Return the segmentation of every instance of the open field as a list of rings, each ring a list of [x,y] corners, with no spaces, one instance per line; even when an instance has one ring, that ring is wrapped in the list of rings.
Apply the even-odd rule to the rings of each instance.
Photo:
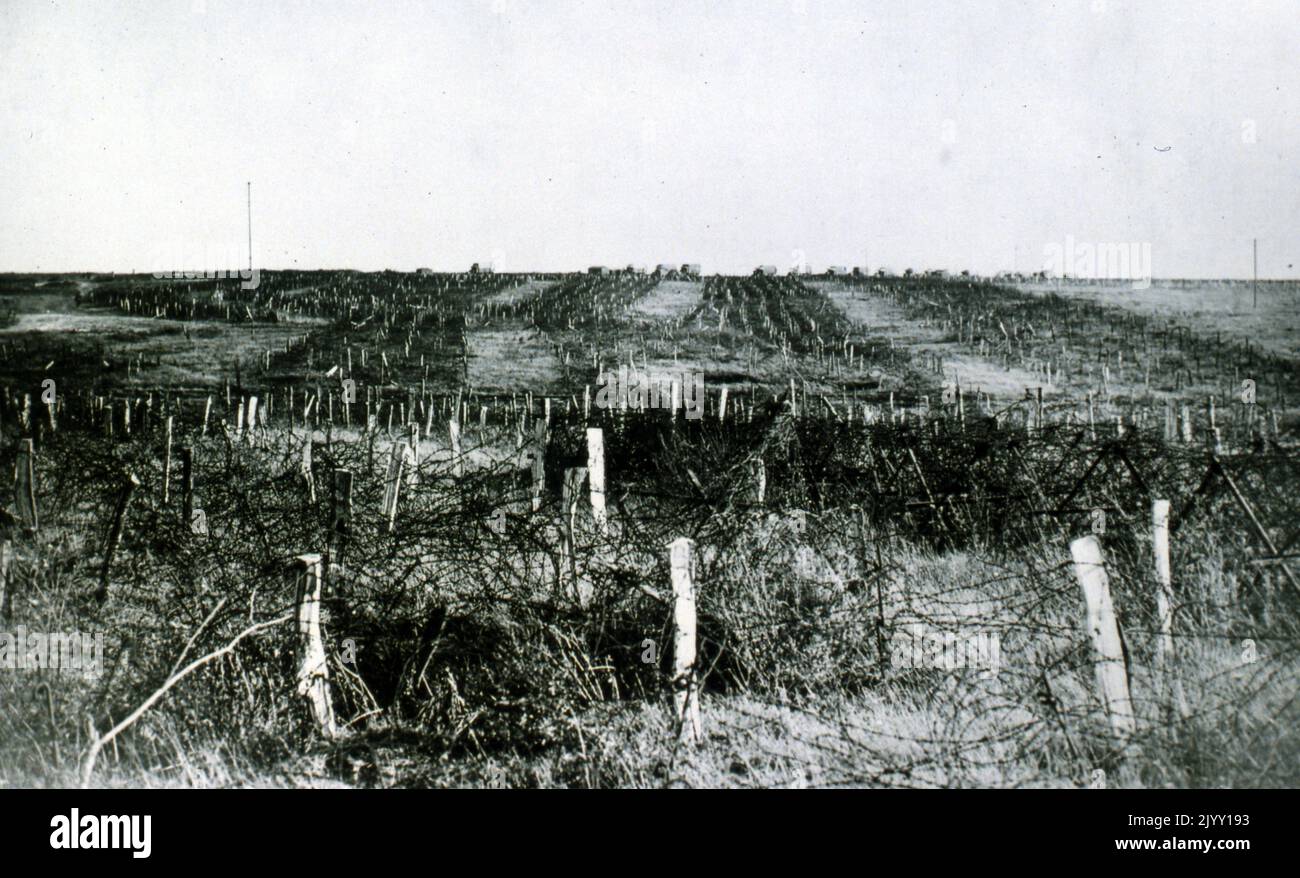
[[[1147,316],[1177,319],[1196,331],[1210,336],[1220,333],[1240,341],[1248,340],[1270,351],[1294,357],[1300,356],[1300,282],[1260,282],[1257,297],[1249,281],[1163,281],[1155,278],[1148,289],[1135,289],[1132,282],[1093,282],[1065,281],[1017,284],[1017,288],[1037,295],[1056,294],[1126,309]]]
[[[1223,338],[1136,302],[1028,293],[970,279],[579,276],[264,271],[259,286],[100,276],[6,278],[0,290],[0,459],[17,484],[0,533],[0,630],[102,633],[103,663],[94,676],[18,668],[0,678],[0,783],[186,786],[1088,786],[1100,771],[1119,786],[1290,786],[1300,783],[1298,521],[1300,376],[1287,348]],[[703,389],[690,403],[602,401],[602,377],[624,370]],[[1077,553],[1096,541],[1119,622],[1113,643],[1094,638],[1087,608],[1097,584]],[[1158,574],[1157,500],[1170,502],[1168,579]],[[681,659],[687,626],[697,657]]]

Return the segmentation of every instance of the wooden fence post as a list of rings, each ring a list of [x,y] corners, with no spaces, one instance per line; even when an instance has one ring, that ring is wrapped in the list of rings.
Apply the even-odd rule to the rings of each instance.
[[[1074,540],[1070,546],[1076,576],[1083,590],[1086,605],[1089,634],[1094,647],[1096,678],[1112,731],[1123,742],[1136,731],[1136,727],[1121,639],[1109,589],[1109,580],[1103,563],[1100,544],[1093,535]]]
[[[765,503],[766,473],[764,460],[760,457],[756,457],[753,461],[752,465],[754,480],[754,485],[756,501],[757,505],[761,506]]]
[[[563,533],[561,557],[561,578],[572,573],[576,579],[575,558],[575,523],[579,495],[582,484],[588,474],[586,468],[572,467],[565,470],[562,492],[562,529]]]
[[[602,428],[588,427],[587,432],[587,464],[590,498],[593,520],[598,531],[603,534],[607,532],[607,520],[605,490],[605,461],[603,439],[603,432]]]
[[[353,477],[350,469],[336,468],[333,472],[331,500],[331,521],[330,528],[334,543],[331,553],[331,563],[341,563],[346,539],[351,530],[352,510],[352,495]]]
[[[193,450],[192,446],[187,445],[180,448],[182,476],[182,522],[187,529],[191,526],[193,511]]]
[[[316,500],[313,471],[313,451],[312,434],[309,430],[306,434],[300,464],[300,474],[304,480],[310,502],[314,504]]]
[[[17,511],[25,529],[36,532],[39,524],[34,487],[34,447],[32,438],[20,439],[17,459],[15,489],[15,499]]]
[[[669,544],[671,578],[674,597],[674,663],[673,684],[675,691],[676,720],[679,724],[679,740],[684,743],[698,744],[702,739],[696,668],[697,649],[696,636],[697,619],[695,590],[691,572],[691,559],[693,543],[689,538],[681,537]]]
[[[173,433],[173,416],[169,415],[165,420],[163,466],[161,499],[162,505],[167,505],[169,501],[169,487],[171,468],[171,452]]]
[[[0,543],[0,618],[8,621],[11,617],[12,594],[9,588],[9,572],[11,564],[11,543],[8,539]]]
[[[329,685],[328,663],[320,628],[320,607],[322,583],[322,563],[320,554],[305,554],[296,558],[301,566],[297,572],[297,613],[299,664],[297,675],[297,694],[307,700],[311,715],[321,734],[327,738],[335,736],[334,716]]]
[[[534,513],[541,509],[543,495],[545,488],[545,445],[541,444],[531,452],[531,505]]]
[[[456,478],[463,476],[463,468],[461,444],[460,423],[454,418],[449,421],[449,435],[453,460],[453,473]]]
[[[255,434],[255,429],[257,425],[258,401],[258,396],[249,396],[247,404],[247,415],[246,419],[247,433],[247,441],[250,446],[254,444]]]
[[[108,535],[98,588],[95,595],[97,601],[102,603],[108,598],[108,584],[110,571],[122,534],[126,512],[134,490],[140,486],[138,478],[132,473],[128,472],[118,495],[115,508]]]
[[[1156,603],[1159,635],[1157,643],[1157,655],[1161,663],[1173,658],[1174,648],[1172,622],[1173,603],[1169,531],[1170,500],[1154,500],[1152,507],[1154,564],[1157,582]]]
[[[387,521],[386,532],[392,532],[394,528],[400,490],[402,469],[405,456],[405,445],[400,441],[394,441],[391,447],[390,460],[386,478],[386,482],[383,503],[383,513]]]
[[[408,486],[415,487],[419,482],[420,428],[418,423],[409,423],[406,425],[407,431],[407,446],[406,453],[407,459],[406,466],[407,476],[406,481]]]

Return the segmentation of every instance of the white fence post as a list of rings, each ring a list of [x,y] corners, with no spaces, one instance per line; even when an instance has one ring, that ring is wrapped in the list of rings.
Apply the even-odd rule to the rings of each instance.
[[[675,691],[676,718],[680,726],[680,740],[685,743],[699,743],[702,739],[696,668],[697,650],[696,632],[697,628],[696,595],[691,573],[691,559],[693,543],[689,538],[681,537],[669,544],[671,577],[675,601],[674,622],[674,667],[673,684]]]
[[[607,519],[605,499],[605,461],[602,428],[587,428],[587,466],[591,506],[594,524],[598,531],[603,534],[607,532]]]
[[[297,557],[301,567],[297,574],[297,615],[299,655],[300,661],[297,676],[297,694],[306,699],[314,721],[323,735],[329,739],[335,735],[334,717],[329,685],[328,665],[320,628],[320,606],[322,582],[322,563],[320,554],[306,554]]]
[[[407,448],[406,452],[407,484],[410,488],[419,484],[420,445],[420,426],[416,423],[408,423],[407,428]]]
[[[387,531],[392,532],[394,528],[400,490],[402,469],[407,447],[399,440],[392,443],[383,502],[383,512],[387,521]]]
[[[1172,607],[1173,603],[1169,532],[1170,500],[1155,500],[1152,507],[1154,564],[1157,582],[1156,602],[1159,634],[1157,645],[1157,655],[1162,662],[1172,658],[1174,651],[1172,631]]]
[[[306,434],[300,462],[300,474],[303,478],[310,502],[315,504],[316,496],[314,484],[313,467],[312,435],[309,430]]]
[[[538,512],[541,507],[543,495],[545,488],[545,446],[541,445],[530,453],[531,457],[531,505],[533,512]]]
[[[247,440],[250,445],[254,444],[255,435],[254,432],[257,425],[258,401],[258,396],[250,396],[247,403],[248,407],[247,414],[245,421],[247,432]]]
[[[1088,536],[1073,541],[1070,546],[1076,575],[1083,590],[1086,603],[1089,633],[1096,653],[1095,666],[1098,684],[1112,730],[1117,738],[1124,740],[1135,732],[1136,724],[1129,689],[1123,650],[1109,588],[1109,580],[1103,563],[1100,545],[1094,536]]]
[[[461,445],[460,423],[454,418],[449,421],[449,435],[453,460],[453,473],[458,478],[463,475],[463,469]]]

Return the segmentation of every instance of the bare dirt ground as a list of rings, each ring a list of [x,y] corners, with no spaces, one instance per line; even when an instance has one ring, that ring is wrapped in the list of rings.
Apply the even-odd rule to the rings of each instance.
[[[639,300],[631,309],[633,313],[656,318],[673,319],[684,317],[701,304],[702,284],[694,281],[663,281],[647,295]]]
[[[913,352],[937,355],[943,359],[945,380],[956,382],[972,391],[1003,399],[1022,398],[1026,389],[1043,385],[1042,377],[1022,368],[1006,368],[990,360],[965,352],[957,342],[944,341],[944,333],[939,329],[921,324],[907,317],[900,306],[884,298],[831,282],[818,286],[853,321]],[[1044,385],[1044,396],[1056,393],[1056,388]]]

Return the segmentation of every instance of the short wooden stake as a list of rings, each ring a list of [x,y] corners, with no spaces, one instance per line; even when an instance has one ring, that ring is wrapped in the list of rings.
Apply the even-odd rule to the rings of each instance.
[[[249,396],[247,404],[247,416],[246,420],[247,432],[247,441],[251,446],[254,442],[254,430],[257,425],[258,403],[258,397],[254,396]]]
[[[583,481],[587,479],[588,473],[587,469],[582,467],[572,467],[565,470],[561,497],[563,538],[561,556],[561,579],[573,575],[576,579],[575,540],[576,518],[579,497]]]
[[[1154,564],[1157,583],[1156,600],[1158,628],[1157,655],[1159,661],[1164,662],[1173,657],[1174,649],[1172,630],[1173,603],[1169,532],[1170,500],[1154,500],[1152,506]]]
[[[697,651],[696,633],[697,623],[696,596],[691,574],[691,559],[693,543],[689,538],[681,537],[669,544],[671,578],[674,597],[674,671],[672,680],[675,692],[676,720],[679,724],[679,738],[683,743],[698,744],[702,739],[696,667]]]
[[[171,452],[173,433],[173,416],[169,415],[166,419],[165,426],[162,484],[162,504],[167,505],[169,501],[169,488],[171,468]]]
[[[352,498],[353,476],[349,469],[338,468],[333,471],[331,502],[331,520],[330,529],[334,539],[334,547],[331,553],[332,563],[340,564],[347,536],[351,532],[352,510]]]
[[[300,474],[304,480],[310,502],[314,504],[316,500],[313,471],[313,446],[310,432],[307,432],[300,463]]]
[[[418,423],[406,423],[407,436],[406,440],[407,444],[406,451],[406,482],[409,487],[415,487],[419,482],[420,432]]]
[[[545,445],[541,444],[531,452],[531,503],[533,512],[540,511],[545,487]]]
[[[1136,731],[1136,723],[1129,691],[1127,673],[1117,621],[1110,594],[1109,581],[1102,558],[1100,545],[1093,535],[1074,540],[1070,546],[1076,576],[1083,590],[1087,611],[1088,631],[1094,647],[1096,678],[1112,731],[1118,740],[1124,741]]]
[[[463,463],[462,458],[460,424],[457,420],[453,419],[449,421],[449,435],[453,460],[453,473],[455,477],[459,478],[463,476]]]
[[[587,470],[593,521],[598,531],[603,534],[607,532],[607,521],[605,489],[605,460],[603,438],[603,430],[599,428],[587,428]]]
[[[140,485],[138,478],[132,473],[128,472],[118,495],[115,508],[108,535],[98,588],[95,595],[97,601],[101,603],[107,599],[110,570],[121,538],[127,509],[133,493]]]
[[[308,554],[297,557],[300,567],[297,573],[297,613],[299,668],[297,674],[297,694],[306,699],[313,720],[321,734],[327,738],[333,738],[336,732],[329,683],[329,670],[320,627],[320,608],[322,585],[322,563],[320,554]]]
[[[193,514],[193,446],[181,446],[180,452],[182,475],[182,515],[183,525],[188,528],[191,526]]]
[[[8,621],[11,617],[12,594],[9,588],[9,576],[12,554],[12,544],[8,539],[0,543],[0,618]]]
[[[17,458],[15,488],[15,499],[18,515],[24,527],[31,532],[37,530],[39,525],[34,486],[34,460],[35,452],[32,438],[21,439]]]
[[[383,502],[383,513],[387,522],[386,530],[391,533],[394,528],[400,490],[402,469],[406,452],[404,443],[395,440],[392,444]]]

